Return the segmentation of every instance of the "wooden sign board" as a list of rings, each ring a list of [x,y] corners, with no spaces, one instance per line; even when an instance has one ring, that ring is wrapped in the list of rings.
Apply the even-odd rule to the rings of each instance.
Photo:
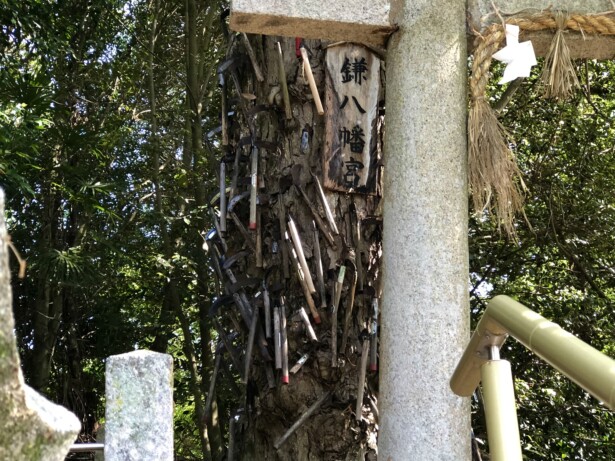
[[[325,111],[326,117],[325,149],[323,170],[324,186],[329,189],[351,193],[376,194],[378,190],[377,126],[378,118],[378,100],[380,89],[380,59],[368,49],[359,45],[345,44],[332,47],[327,50],[326,63]]]

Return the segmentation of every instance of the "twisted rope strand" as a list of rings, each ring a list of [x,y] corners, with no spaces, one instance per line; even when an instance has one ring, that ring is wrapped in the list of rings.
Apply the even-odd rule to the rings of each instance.
[[[480,212],[492,204],[500,224],[508,234],[514,237],[515,233],[513,222],[516,213],[523,213],[523,181],[513,153],[507,146],[505,128],[501,125],[486,99],[486,92],[490,74],[490,67],[493,55],[501,46],[505,39],[505,32],[503,24],[494,24],[477,38],[477,45],[473,57],[472,71],[469,84],[471,97],[468,124],[469,155],[468,162],[470,187],[476,212]],[[615,19],[613,14],[588,15],[570,14],[562,25],[561,13],[549,11],[529,16],[520,16],[508,18],[505,23],[519,26],[520,30],[533,31],[568,29],[585,34],[615,35]],[[560,14],[559,24],[556,14]]]
[[[505,38],[505,32],[501,24],[494,24],[487,29],[484,34],[477,38],[478,44],[475,50],[470,85],[471,95],[474,100],[485,96],[486,89],[489,77],[489,70],[493,54],[499,49]],[[615,19],[612,14],[590,15],[571,14],[565,23],[565,28],[585,34],[606,35],[615,35]],[[505,23],[519,26],[521,30],[531,31],[554,30],[558,29],[555,12],[546,12],[530,16],[512,17],[507,19]]]

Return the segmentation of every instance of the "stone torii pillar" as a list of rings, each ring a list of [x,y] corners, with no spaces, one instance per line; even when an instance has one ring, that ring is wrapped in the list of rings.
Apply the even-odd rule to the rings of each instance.
[[[390,35],[387,50],[387,72],[383,258],[384,276],[380,361],[380,408],[379,458],[383,460],[466,461],[471,460],[469,402],[454,396],[449,387],[449,379],[469,337],[467,208],[466,85],[467,53],[466,16],[474,29],[481,30],[488,14],[494,12],[491,0],[467,0],[453,0],[387,0],[323,2],[319,0],[232,0],[231,28],[245,32],[350,41],[383,46]],[[600,12],[613,9],[609,1],[597,0],[542,2],[531,0],[496,0],[495,5],[503,13],[549,8],[585,12]],[[595,54],[597,43],[574,38],[568,41],[573,56],[608,57]],[[552,35],[537,33],[535,45],[537,55],[545,54]],[[613,50],[613,38],[601,36],[598,49]],[[489,21],[499,20],[492,13]]]
[[[391,3],[391,21],[400,26],[388,45],[387,62],[385,165],[383,243],[384,281],[381,340],[379,457],[384,460],[470,460],[470,422],[469,403],[451,394],[448,383],[457,358],[464,348],[469,333],[467,224],[468,210],[466,171],[466,72],[465,3],[455,0],[415,0]]]

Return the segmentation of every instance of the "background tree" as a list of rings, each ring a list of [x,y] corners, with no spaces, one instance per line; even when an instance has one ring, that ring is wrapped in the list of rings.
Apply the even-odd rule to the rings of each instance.
[[[612,195],[615,147],[610,119],[613,109],[613,89],[608,78],[613,72],[612,62],[583,61],[576,65],[582,87],[571,101],[558,104],[540,97],[539,70],[523,84],[503,113],[503,123],[514,132],[515,150],[529,190],[525,207],[527,222],[520,220],[517,225],[518,242],[503,239],[487,216],[476,217],[472,222],[470,238],[471,250],[472,310],[477,321],[487,298],[498,292],[512,296],[604,352],[613,355],[614,256],[611,231],[614,220]],[[504,356],[512,362],[519,405],[519,418],[525,455],[530,459],[610,459],[614,449],[610,436],[614,423],[612,414],[586,393],[517,344],[512,341],[505,346]],[[484,436],[484,424],[480,410],[475,413],[475,430],[479,438]],[[495,101],[502,92],[493,87]]]
[[[208,325],[198,313],[208,309],[210,281],[202,249],[202,199],[209,185],[208,161],[202,146],[192,149],[192,132],[217,124],[215,109],[202,100],[212,90],[211,79],[199,79],[199,88],[188,88],[188,70],[198,66],[200,75],[214,76],[210,68],[216,61],[220,5],[163,2],[67,2],[2,2],[3,51],[0,77],[4,83],[0,105],[2,117],[2,182],[7,191],[11,237],[30,264],[25,281],[14,280],[15,306],[28,382],[73,410],[83,419],[84,437],[91,435],[103,415],[104,358],[139,347],[167,350],[176,357],[177,389],[178,453],[199,457],[220,456],[220,433],[213,423],[214,437],[209,437],[195,410],[202,402],[207,379],[210,346]],[[187,48],[190,37],[196,36],[199,44],[189,63]],[[189,90],[200,112],[196,118],[186,103]]]

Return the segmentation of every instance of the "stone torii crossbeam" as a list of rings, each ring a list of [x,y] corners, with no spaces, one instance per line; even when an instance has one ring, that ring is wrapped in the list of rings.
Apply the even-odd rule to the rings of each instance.
[[[317,0],[290,0],[282,2],[274,0],[233,0],[232,4],[231,27],[237,31],[269,35],[298,36],[305,38],[347,41],[379,46],[385,46],[388,39],[398,26],[393,20],[392,5],[399,2],[384,0],[374,0],[367,2],[360,0],[347,0],[343,2],[324,2]],[[467,7],[469,49],[471,49],[473,40],[472,32],[481,30],[500,19],[494,13],[493,4],[503,16],[519,12],[538,12],[542,8],[549,8],[581,13],[597,13],[613,10],[612,3],[607,0],[569,0],[552,2],[529,0],[495,0],[468,0]],[[573,58],[609,59],[615,56],[615,37],[607,36],[596,36],[589,40],[581,36],[571,36],[568,42]],[[532,32],[531,39],[538,55],[545,55],[551,42],[552,32]],[[521,36],[522,41],[527,39],[527,34]]]
[[[357,42],[387,48],[386,127],[385,151],[383,260],[384,274],[380,360],[380,406],[379,458],[383,460],[467,461],[471,459],[469,402],[453,395],[449,388],[449,379],[469,337],[468,276],[468,220],[466,122],[467,116],[467,59],[474,33],[500,20],[493,6],[503,15],[524,11],[537,12],[547,8],[582,13],[602,13],[614,9],[610,1],[594,0],[537,1],[533,0],[397,0],[345,1],[299,0],[232,0],[230,24],[232,28],[242,32]],[[567,40],[573,57],[610,58],[615,55],[615,38],[600,36],[590,38],[570,36]],[[521,34],[521,41],[531,38],[537,55],[544,55],[551,41],[551,32]]]

